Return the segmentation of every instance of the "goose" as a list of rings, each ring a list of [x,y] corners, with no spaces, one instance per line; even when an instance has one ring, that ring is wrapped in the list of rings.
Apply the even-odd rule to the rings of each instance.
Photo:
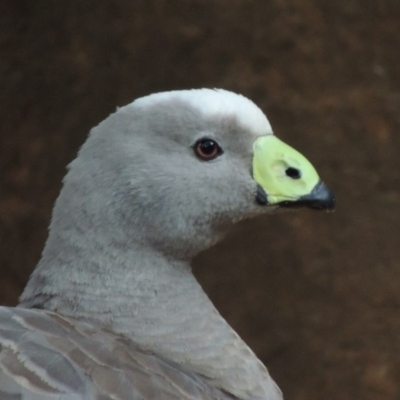
[[[264,113],[250,99],[230,91],[215,89],[192,89],[151,94],[119,109],[93,129],[75,159],[70,165],[54,208],[47,241],[39,263],[30,278],[17,307],[0,307],[0,400],[56,400],[207,399],[282,400],[282,393],[264,365],[217,311],[192,274],[190,262],[195,255],[222,239],[235,223],[282,208],[334,209],[335,197],[305,157],[276,137]]]

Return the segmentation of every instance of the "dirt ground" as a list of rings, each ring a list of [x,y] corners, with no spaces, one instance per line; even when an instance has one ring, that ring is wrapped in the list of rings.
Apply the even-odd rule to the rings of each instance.
[[[38,259],[44,243],[52,205],[58,193],[67,163],[73,159],[89,130],[111,112],[139,96],[157,91],[196,87],[221,87],[243,93],[259,104],[268,115],[277,134],[311,158],[324,179],[337,194],[337,212],[328,214],[305,211],[271,216],[244,223],[221,244],[195,259],[195,273],[221,312],[264,361],[289,400],[400,400],[400,134],[400,2],[389,0],[279,0],[261,1],[239,0],[45,1],[1,0],[0,5],[0,304],[14,304]]]

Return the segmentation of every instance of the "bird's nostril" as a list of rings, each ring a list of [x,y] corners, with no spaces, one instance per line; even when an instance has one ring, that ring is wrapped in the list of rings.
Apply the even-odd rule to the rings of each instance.
[[[292,167],[288,167],[285,172],[287,176],[293,179],[300,179],[301,177],[301,171],[296,168]]]

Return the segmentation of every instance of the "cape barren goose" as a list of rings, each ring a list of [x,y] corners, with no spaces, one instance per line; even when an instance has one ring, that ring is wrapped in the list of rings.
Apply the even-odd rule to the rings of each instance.
[[[335,201],[332,192],[323,184],[313,166],[299,153],[274,136],[270,124],[261,110],[247,98],[224,90],[199,89],[160,93],[141,98],[120,109],[92,130],[76,159],[71,163],[53,213],[49,236],[40,261],[27,284],[18,308],[0,307],[0,400],[56,400],[207,399],[277,400],[283,397],[266,368],[219,314],[192,275],[190,261],[198,253],[219,241],[235,222],[283,207],[309,207],[315,209],[332,209]]]

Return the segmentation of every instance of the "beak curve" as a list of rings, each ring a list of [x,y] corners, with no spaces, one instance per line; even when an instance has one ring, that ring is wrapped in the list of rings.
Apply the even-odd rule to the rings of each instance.
[[[284,201],[278,204],[280,207],[287,208],[294,208],[305,207],[310,208],[316,210],[334,210],[336,201],[333,192],[328,188],[324,182],[320,180],[311,192],[307,195],[301,196],[298,200],[294,201]]]
[[[313,209],[324,210],[333,210],[335,206],[335,197],[333,193],[320,179],[315,169],[309,161],[301,154],[294,149],[283,142],[273,135],[266,135],[256,139],[253,146],[253,177],[257,184],[256,201],[261,205],[274,205],[286,208],[290,208],[307,207]]]

